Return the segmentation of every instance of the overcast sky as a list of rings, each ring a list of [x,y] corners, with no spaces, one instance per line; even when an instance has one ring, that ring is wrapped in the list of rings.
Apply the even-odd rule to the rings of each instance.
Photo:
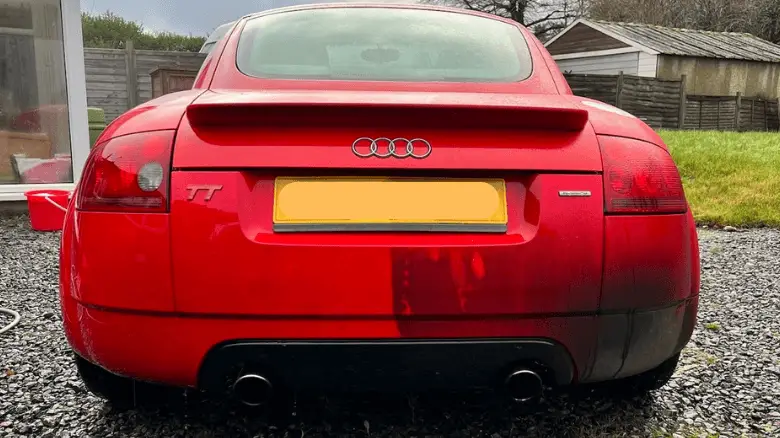
[[[127,19],[140,22],[148,29],[154,31],[168,31],[199,36],[205,36],[220,24],[234,20],[248,13],[260,11],[272,8],[311,3],[320,3],[336,0],[81,0],[82,11],[100,13],[110,11]],[[415,0],[377,0],[389,3],[409,3]]]

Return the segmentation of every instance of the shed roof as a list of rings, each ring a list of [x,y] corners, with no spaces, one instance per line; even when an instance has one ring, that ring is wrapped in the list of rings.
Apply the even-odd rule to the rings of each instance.
[[[780,62],[780,46],[747,33],[717,32],[672,28],[643,24],[601,21],[582,19],[576,23],[582,23],[640,49],[661,54],[684,56],[712,58],[745,60],[767,62]],[[547,43],[548,45],[554,41],[558,36]]]

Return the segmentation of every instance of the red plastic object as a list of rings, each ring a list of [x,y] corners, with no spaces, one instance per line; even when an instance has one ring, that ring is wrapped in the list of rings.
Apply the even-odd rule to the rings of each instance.
[[[72,166],[70,156],[62,156],[49,159],[36,159],[35,164],[20,172],[20,183],[27,184],[67,183],[72,181],[72,175],[71,170]]]
[[[58,231],[62,229],[69,200],[69,192],[61,190],[37,190],[24,193],[27,199],[30,218],[32,229],[38,231]]]

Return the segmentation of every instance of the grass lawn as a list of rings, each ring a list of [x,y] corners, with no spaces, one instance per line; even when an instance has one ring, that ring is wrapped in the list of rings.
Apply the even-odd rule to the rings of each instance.
[[[780,133],[747,133],[700,131],[658,131],[668,145],[681,173],[687,196],[696,219],[700,224],[745,226],[780,226]]]

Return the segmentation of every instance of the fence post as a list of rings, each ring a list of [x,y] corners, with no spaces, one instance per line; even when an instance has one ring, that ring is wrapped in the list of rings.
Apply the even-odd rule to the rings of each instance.
[[[128,110],[138,105],[138,90],[136,56],[133,40],[125,41],[125,56],[126,66],[128,102]]]
[[[624,75],[623,71],[620,71],[618,77],[617,76],[616,90],[615,103],[615,107],[620,108],[621,108],[621,100],[624,82]]]
[[[740,118],[742,99],[742,92],[738,91],[736,95],[736,103],[734,121],[735,125],[735,129],[737,132],[741,131],[740,122]]]
[[[684,129],[687,105],[687,94],[686,90],[687,84],[687,75],[681,75],[680,86],[679,108],[678,119],[678,129]]]
[[[717,100],[716,125],[716,130],[720,131],[720,116],[721,100],[719,99]]]
[[[777,109],[778,125],[778,130],[780,130],[780,98],[778,98],[777,101]]]
[[[703,114],[704,100],[699,100],[699,120],[698,129],[701,130],[702,128],[703,118]]]
[[[755,102],[755,100],[754,98],[750,100],[751,104],[750,111],[750,130],[754,129],[753,128],[754,122]]]
[[[764,131],[769,131],[769,126],[768,121],[769,117],[768,108],[768,99],[765,99],[764,102]]]

